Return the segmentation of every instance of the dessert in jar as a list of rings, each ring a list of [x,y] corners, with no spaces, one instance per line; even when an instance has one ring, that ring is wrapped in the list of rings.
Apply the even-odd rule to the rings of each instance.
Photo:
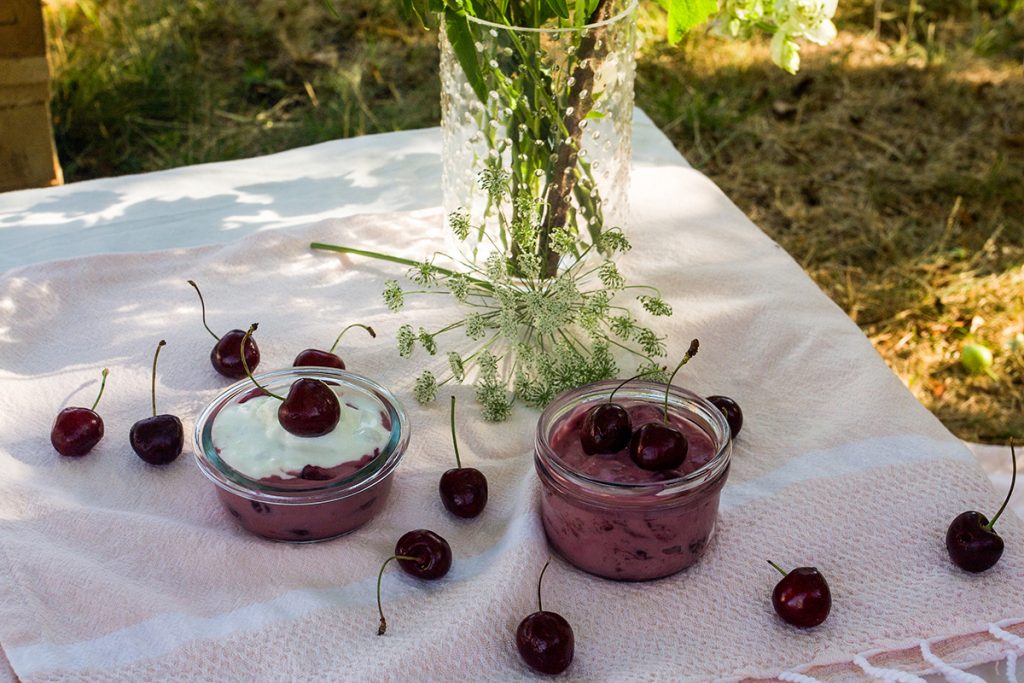
[[[319,437],[300,437],[285,431],[277,419],[277,409],[282,403],[255,386],[249,379],[234,384],[217,397],[197,419],[194,436],[196,461],[201,471],[214,483],[222,506],[245,529],[264,538],[281,541],[306,542],[324,540],[352,532],[373,518],[383,508],[391,488],[394,470],[406,450],[411,429],[403,408],[388,390],[361,375],[333,368],[299,367],[259,375],[256,379],[272,393],[287,393],[292,382],[305,377],[326,382],[339,399],[341,416],[335,429]]]
[[[545,409],[538,422],[535,444],[535,466],[542,485],[540,513],[549,544],[568,561],[587,572],[610,579],[647,580],[667,576],[694,564],[704,553],[715,532],[720,493],[728,475],[732,447],[728,423],[720,410],[699,395],[674,386],[668,390],[668,424],[684,434],[688,443],[686,457],[678,467],[661,471],[642,470],[631,459],[628,445],[613,453],[586,454],[579,438],[587,411],[608,400],[619,381],[593,383],[560,395]],[[628,412],[633,430],[665,418],[666,386],[637,380],[618,389],[613,400]]]

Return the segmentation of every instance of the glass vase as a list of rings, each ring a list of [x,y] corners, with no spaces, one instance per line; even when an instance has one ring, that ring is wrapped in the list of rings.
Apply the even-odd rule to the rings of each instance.
[[[534,254],[541,277],[552,277],[587,255],[602,252],[601,235],[606,229],[626,227],[635,67],[636,0],[600,1],[588,24],[578,27],[552,24],[538,28],[512,27],[451,13],[443,17],[441,36],[443,199],[455,251],[479,264],[494,252],[502,253],[516,268],[516,256]]]

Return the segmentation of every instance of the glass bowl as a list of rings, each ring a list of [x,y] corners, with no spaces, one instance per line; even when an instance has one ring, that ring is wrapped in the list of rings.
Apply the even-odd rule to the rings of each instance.
[[[372,519],[383,507],[390,492],[394,470],[405,453],[410,435],[410,423],[402,406],[388,390],[370,379],[348,371],[318,367],[297,367],[257,375],[256,379],[271,392],[284,395],[295,380],[302,378],[317,379],[366,399],[379,407],[382,425],[390,431],[390,438],[385,447],[364,456],[365,463],[344,476],[250,478],[223,460],[213,438],[214,423],[225,407],[246,402],[261,393],[248,378],[229,386],[202,411],[196,421],[194,435],[194,456],[199,469],[215,486],[218,497],[225,510],[245,529],[266,539],[299,543],[322,541],[352,532]]]
[[[647,473],[631,464],[615,463],[615,456],[596,455],[573,461],[569,456],[582,416],[591,408],[607,399],[620,380],[594,383],[559,395],[543,412],[538,422],[535,443],[535,467],[542,486],[540,513],[549,544],[570,563],[594,575],[617,580],[649,580],[673,574],[695,563],[705,552],[715,532],[720,493],[727,479],[732,450],[729,426],[721,412],[707,400],[675,385],[669,390],[668,409],[671,421],[688,435],[690,443],[687,459],[681,469],[666,473]],[[660,416],[665,401],[666,385],[634,381],[617,390],[615,403]],[[634,430],[644,422],[634,422]]]

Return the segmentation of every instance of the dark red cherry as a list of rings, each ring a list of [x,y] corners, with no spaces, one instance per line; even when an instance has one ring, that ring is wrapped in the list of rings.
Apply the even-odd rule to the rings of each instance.
[[[986,571],[997,563],[1004,550],[1004,540],[989,525],[989,521],[985,515],[976,511],[966,511],[957,516],[949,526],[946,536],[946,547],[952,562],[965,571],[976,573]]]
[[[377,601],[380,618],[377,635],[385,635],[387,623],[382,611],[381,598],[381,582],[384,570],[390,561],[397,560],[401,568],[408,574],[417,578],[428,580],[437,580],[446,575],[452,566],[452,552],[450,546],[446,540],[434,532],[426,529],[419,529],[405,533],[396,543],[394,555],[390,557],[382,564],[377,580]]]
[[[574,654],[574,633],[568,622],[559,614],[542,610],[541,593],[540,588],[544,573],[550,563],[546,563],[538,581],[538,611],[529,615],[521,621],[516,631],[516,645],[521,657],[532,669],[545,674],[557,674],[566,670],[572,662]]]
[[[488,497],[488,489],[486,477],[476,468],[462,468],[455,426],[455,396],[451,396],[450,409],[450,425],[457,468],[447,470],[442,476],[439,482],[439,493],[443,504],[447,510],[461,518],[473,518],[479,515],[486,505]]]
[[[649,471],[664,471],[680,467],[686,459],[688,443],[684,435],[669,424],[669,398],[673,380],[678,371],[699,351],[699,340],[693,339],[683,357],[666,382],[662,422],[648,423],[633,432],[629,445],[630,457],[637,466]]]
[[[620,404],[603,402],[587,411],[580,428],[580,440],[583,451],[588,455],[615,453],[625,448],[629,443],[632,432],[631,422],[628,412]]]
[[[102,419],[97,413],[90,409],[82,407],[69,407],[62,410],[57,416],[51,431],[51,443],[57,452],[64,456],[77,457],[84,456],[99,442],[104,433],[104,424]]]
[[[321,467],[313,465],[305,465],[299,475],[301,479],[313,481],[326,481],[332,479],[333,477],[327,470]]]
[[[372,327],[356,323],[347,326],[341,331],[328,351],[324,351],[310,348],[302,351],[297,355],[293,363],[293,367],[308,366],[330,367],[343,370],[347,367],[344,362],[334,351],[343,336],[350,328],[357,327],[364,329],[371,337],[375,338],[376,334]]]
[[[133,449],[142,460],[152,465],[165,465],[174,461],[180,454],[183,448],[184,436],[182,423],[178,417],[167,414],[162,414],[140,420],[133,424],[130,431],[130,442]]]
[[[250,371],[255,369],[258,365],[260,360],[260,354],[255,341],[250,333],[246,339],[246,332],[236,329],[231,330],[223,336],[219,336],[211,330],[206,321],[205,314],[205,302],[202,294],[197,284],[192,280],[188,280],[188,284],[195,289],[200,299],[203,325],[213,338],[217,341],[210,354],[211,363],[217,372],[232,379],[241,379],[247,376],[242,356],[242,345],[244,339],[244,358]]]
[[[321,380],[309,378],[300,378],[292,384],[286,397],[278,409],[278,420],[285,430],[299,437],[319,437],[332,431],[339,421],[341,412],[337,396],[331,388]]]
[[[246,377],[246,372],[242,362],[242,341],[246,334],[243,330],[233,329],[220,338],[211,351],[210,359],[213,366],[219,373],[229,378],[238,379]],[[251,335],[245,341],[245,360],[250,370],[254,370],[260,362],[260,353],[257,345]]]
[[[170,414],[156,415],[155,381],[157,360],[161,349],[167,343],[162,339],[158,344],[153,361],[151,384],[153,416],[138,421],[130,428],[130,444],[138,456],[147,463],[154,465],[166,465],[175,460],[182,451],[184,436],[182,424],[179,418]]]
[[[634,432],[630,444],[630,457],[635,464],[643,469],[653,471],[661,471],[675,469],[681,466],[685,460],[688,449],[688,443],[685,437],[679,430],[661,423],[647,423]]]
[[[293,367],[310,366],[334,368],[344,370],[346,366],[343,360],[336,354],[325,351],[309,348],[298,353],[293,363]]]
[[[799,567],[787,573],[778,566],[769,561],[783,576],[772,592],[772,604],[777,614],[788,623],[801,628],[809,628],[821,624],[829,616],[831,605],[831,596],[827,581],[815,567]]]
[[[452,552],[450,546],[446,540],[434,532],[426,529],[421,529],[408,532],[401,537],[396,544],[395,551],[400,566],[406,573],[421,579],[434,580],[441,578],[447,574],[452,564]]]
[[[101,398],[109,371],[104,368],[99,392],[91,408],[77,407],[67,407],[58,414],[52,427],[50,437],[52,446],[61,455],[71,457],[81,457],[88,453],[100,440],[104,433],[104,424],[102,419],[94,410]]]
[[[454,468],[446,471],[442,476],[439,483],[439,491],[442,502],[448,511],[461,518],[473,518],[479,515],[485,507],[488,499],[488,489],[486,477],[476,468]]]
[[[740,433],[743,423],[743,415],[739,405],[733,399],[726,396],[715,395],[707,397],[707,400],[717,407],[724,415],[730,427],[732,438],[736,438]]]
[[[546,611],[539,611],[531,614],[522,620],[516,631],[516,644],[522,658],[530,667],[539,672],[547,674],[557,674],[566,670],[572,662],[574,654],[574,633],[568,622],[559,614]]]
[[[1015,484],[1017,467],[1014,444],[1011,439],[1010,445],[1013,470],[1009,490],[1001,506],[991,521],[982,513],[975,511],[963,512],[955,518],[948,528],[946,536],[946,547],[952,562],[965,571],[976,573],[986,571],[997,563],[1004,551],[1004,541],[994,529],[994,525],[1005,509],[1012,495]]]

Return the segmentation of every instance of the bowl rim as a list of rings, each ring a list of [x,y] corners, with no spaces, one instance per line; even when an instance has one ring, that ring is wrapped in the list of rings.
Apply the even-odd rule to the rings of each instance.
[[[273,391],[300,378],[311,378],[334,382],[359,391],[379,402],[386,411],[391,422],[391,437],[386,447],[367,464],[348,477],[302,488],[274,486],[252,479],[232,468],[217,455],[212,440],[212,426],[219,411],[240,397],[259,390],[248,377],[227,387],[205,406],[196,419],[193,432],[193,453],[196,464],[202,473],[222,490],[250,500],[280,505],[306,505],[333,502],[362,492],[387,478],[398,464],[407,449],[411,431],[411,425],[404,407],[390,391],[372,379],[354,372],[332,368],[312,366],[301,366],[281,369],[255,375],[256,380]]]
[[[606,400],[612,390],[621,385],[622,380],[614,379],[591,383],[565,392],[557,397],[545,408],[537,422],[535,438],[535,461],[538,467],[591,493],[615,496],[622,500],[655,495],[658,499],[673,498],[717,479],[728,471],[732,453],[732,438],[728,422],[720,410],[702,396],[690,390],[674,385],[669,386],[669,409],[684,410],[697,420],[688,418],[709,435],[716,447],[716,453],[707,463],[690,473],[671,479],[653,482],[614,482],[582,474],[565,464],[550,445],[550,437],[559,423],[568,417],[581,406]],[[627,400],[656,400],[664,402],[666,384],[642,380],[635,380],[619,389],[615,396]]]

